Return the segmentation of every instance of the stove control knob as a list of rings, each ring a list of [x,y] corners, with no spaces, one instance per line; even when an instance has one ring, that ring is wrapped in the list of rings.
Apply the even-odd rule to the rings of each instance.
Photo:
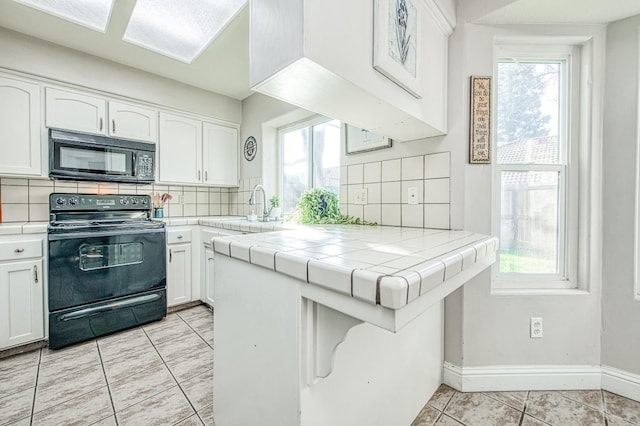
[[[73,197],[69,199],[68,203],[71,205],[77,205],[79,201],[80,200],[76,197]]]
[[[133,205],[139,204],[138,203],[138,199],[136,198],[132,198],[131,201]]]
[[[142,204],[144,205],[148,204],[148,202],[147,198],[142,198],[141,201]]]
[[[129,203],[129,199],[125,197],[124,197],[120,199],[120,203],[123,205],[128,205]]]
[[[66,199],[62,197],[57,197],[55,201],[57,205],[61,206],[65,204],[66,203]]]

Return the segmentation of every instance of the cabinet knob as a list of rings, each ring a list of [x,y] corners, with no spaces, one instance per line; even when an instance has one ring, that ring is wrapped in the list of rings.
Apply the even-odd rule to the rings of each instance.
[[[206,181],[208,181],[208,171],[206,171],[204,172],[205,180]]]
[[[103,118],[100,118],[99,121],[99,130],[102,131],[103,129]]]
[[[116,129],[115,119],[112,119],[112,131],[115,135]]]
[[[182,235],[179,235],[175,238],[180,239],[184,238],[183,237]]]
[[[35,283],[38,283],[39,280],[38,275],[38,270],[37,266],[34,266],[34,277]]]
[[[20,254],[18,253],[22,253],[24,252],[24,248],[16,248],[14,251],[14,252]]]
[[[198,180],[202,179],[201,178],[201,172],[199,169],[198,174]]]

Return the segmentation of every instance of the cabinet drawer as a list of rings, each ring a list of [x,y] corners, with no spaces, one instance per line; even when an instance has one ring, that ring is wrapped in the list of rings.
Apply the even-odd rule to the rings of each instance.
[[[26,240],[24,241],[0,242],[0,261],[21,259],[42,257],[42,240]]]
[[[192,238],[190,229],[167,229],[167,244],[184,243],[191,242]]]

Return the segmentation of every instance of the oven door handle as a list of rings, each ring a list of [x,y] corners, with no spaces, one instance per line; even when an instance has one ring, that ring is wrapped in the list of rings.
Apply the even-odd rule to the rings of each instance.
[[[61,315],[58,320],[65,322],[75,320],[86,317],[95,315],[112,310],[125,308],[143,304],[159,300],[162,296],[156,293],[157,294],[149,294],[135,297],[124,300],[118,301],[95,307],[87,308]]]
[[[47,238],[51,241],[70,239],[101,237],[117,236],[124,235],[137,235],[159,233],[165,233],[166,230],[163,226],[162,228],[142,229],[120,230],[101,231],[91,232],[73,232],[61,234],[54,234],[50,233]]]

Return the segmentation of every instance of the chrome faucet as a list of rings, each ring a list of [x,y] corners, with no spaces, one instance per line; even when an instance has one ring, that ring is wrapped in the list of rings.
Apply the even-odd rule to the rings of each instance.
[[[263,186],[259,184],[256,184],[252,190],[252,192],[251,196],[249,200],[249,205],[252,206],[256,205],[256,191],[261,188],[263,195],[263,219],[262,217],[263,222],[268,222],[269,220],[269,210],[267,209],[266,198],[266,192]]]

